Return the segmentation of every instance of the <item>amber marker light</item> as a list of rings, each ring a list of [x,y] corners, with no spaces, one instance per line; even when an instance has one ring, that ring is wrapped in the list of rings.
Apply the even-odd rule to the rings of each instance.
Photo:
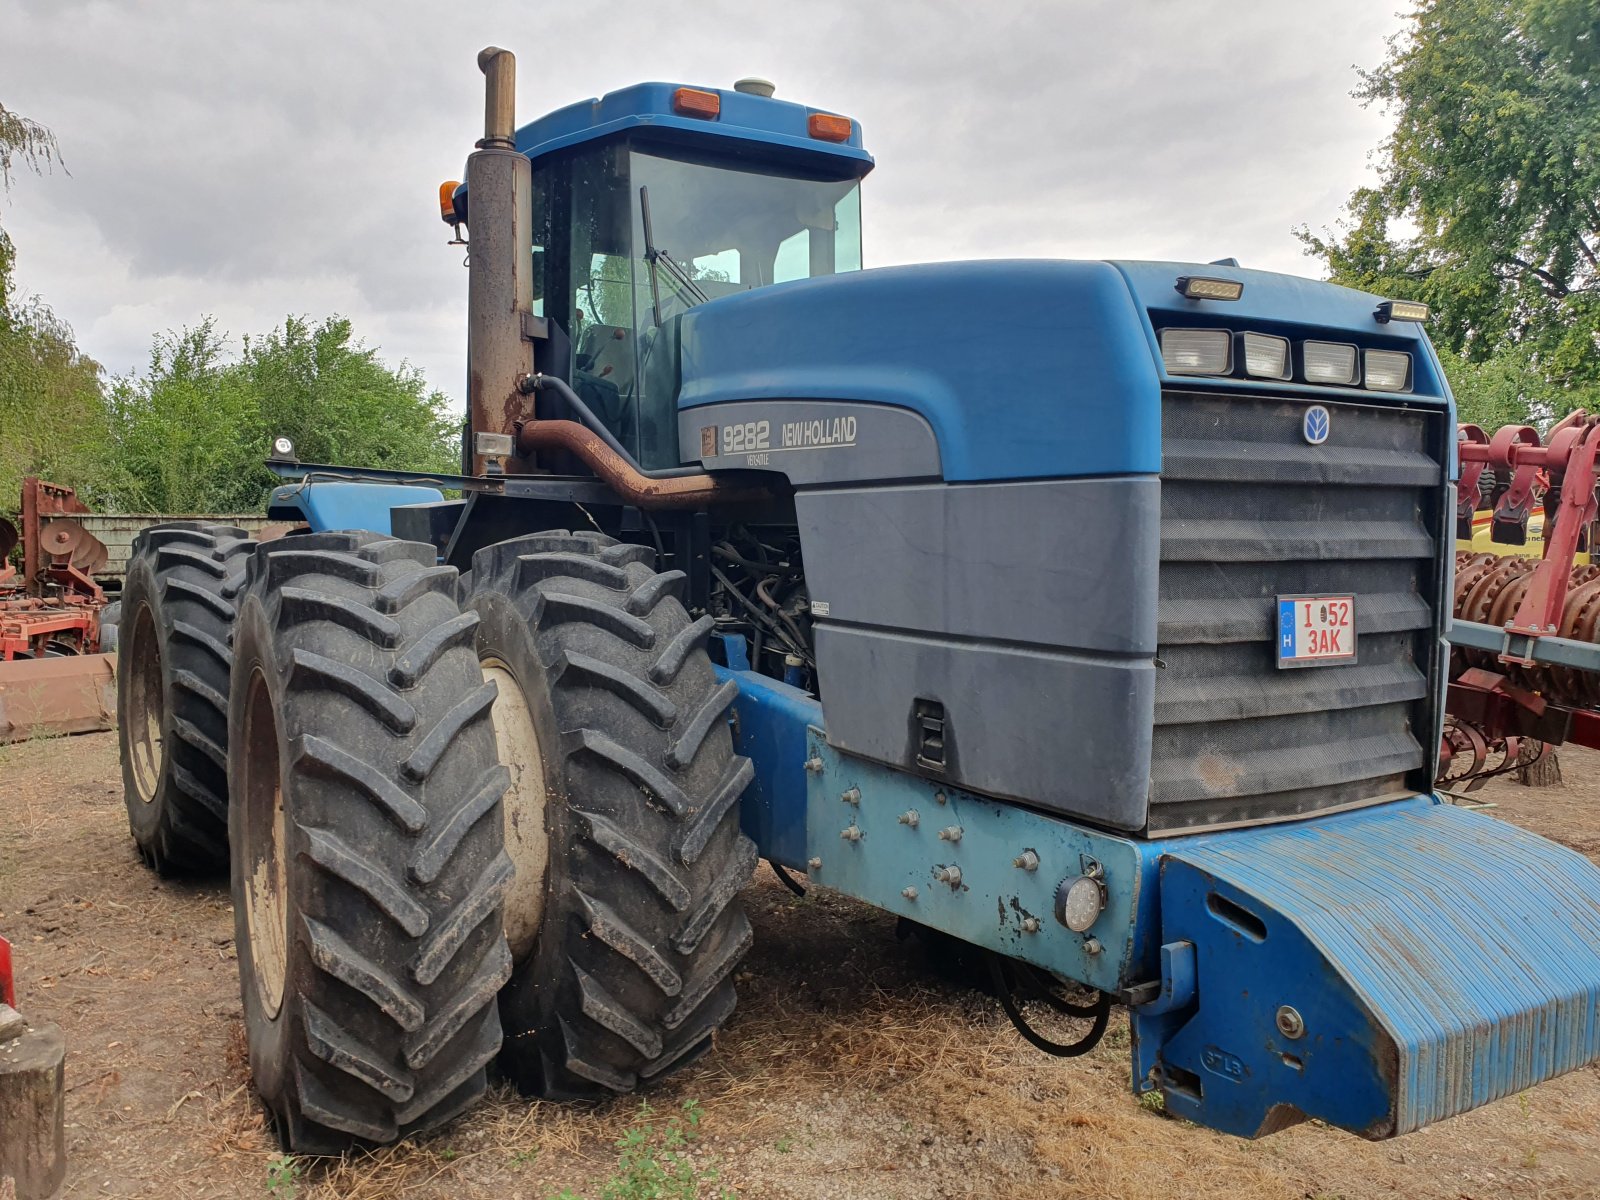
[[[853,130],[853,123],[850,118],[826,113],[812,113],[808,119],[808,130],[811,137],[818,139],[841,143],[849,140]]]
[[[715,92],[684,87],[676,90],[673,95],[672,103],[673,111],[681,115],[705,119],[714,119],[720,115],[720,96]]]

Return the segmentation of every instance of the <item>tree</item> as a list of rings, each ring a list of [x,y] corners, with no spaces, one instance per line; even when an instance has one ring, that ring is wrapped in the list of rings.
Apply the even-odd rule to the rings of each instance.
[[[262,338],[246,338],[239,373],[257,399],[264,436],[290,436],[302,460],[454,474],[460,470],[458,422],[444,393],[428,389],[422,373],[406,361],[391,369],[379,359],[376,351],[355,338],[350,321],[335,315],[314,326],[302,317],[288,316],[283,325]]]
[[[1600,406],[1600,11],[1591,0],[1430,0],[1412,14],[1412,27],[1390,41],[1388,55],[1378,69],[1362,73],[1357,99],[1386,106],[1396,114],[1395,130],[1378,151],[1379,183],[1353,193],[1340,228],[1321,237],[1297,230],[1309,253],[1322,260],[1334,280],[1379,293],[1428,300],[1437,315],[1429,330],[1456,366],[1451,381],[1473,386],[1528,373],[1521,388],[1532,413],[1558,414],[1581,405]]]
[[[0,511],[13,511],[24,474],[36,474],[81,486],[87,500],[100,496],[108,476],[105,415],[98,364],[79,352],[70,329],[39,298],[19,293],[14,280],[15,245],[0,227],[0,433]],[[60,160],[54,137],[47,128],[0,106],[0,194],[9,194],[13,171],[19,164],[37,172]]]
[[[0,105],[0,191],[9,193],[14,165],[20,163],[37,173],[61,161],[56,139],[47,127],[13,112]]]
[[[109,396],[114,460],[123,483],[114,502],[121,510],[164,513],[228,513],[255,509],[270,481],[261,467],[265,444],[256,400],[225,359],[225,337],[208,318],[196,327],[156,336],[145,376],[115,379]]]
[[[238,359],[228,358],[228,337],[211,322],[156,337],[145,374],[116,379],[110,392],[112,456],[120,486],[114,502],[121,508],[179,514],[259,511],[275,479],[262,465],[272,436],[289,436],[302,460],[455,474],[459,468],[458,435],[444,395],[428,391],[421,373],[405,362],[392,369],[354,336],[349,320],[333,316],[316,325],[292,315],[266,336],[245,336]]]

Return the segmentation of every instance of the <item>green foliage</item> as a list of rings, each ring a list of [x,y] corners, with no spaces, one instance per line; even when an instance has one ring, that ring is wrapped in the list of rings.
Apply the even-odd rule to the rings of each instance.
[[[36,173],[61,161],[55,137],[47,127],[11,111],[0,105],[0,192],[9,192],[14,168],[20,163]]]
[[[699,1103],[690,1100],[683,1103],[681,1110],[659,1125],[653,1123],[654,1109],[646,1102],[641,1103],[637,1120],[616,1143],[620,1153],[616,1172],[604,1184],[598,1200],[694,1200],[711,1195],[719,1177],[715,1166],[698,1167],[688,1156],[687,1149],[698,1136],[702,1113]],[[551,1200],[584,1200],[567,1188]],[[723,1191],[724,1200],[734,1193]]]
[[[294,1157],[289,1155],[280,1155],[269,1160],[267,1164],[267,1176],[266,1191],[273,1200],[295,1200],[298,1193],[301,1174],[300,1166]]]
[[[0,432],[0,512],[14,509],[23,476],[30,474],[79,485],[90,502],[105,498],[107,425],[98,364],[78,352],[71,330],[38,298],[16,295],[12,284],[13,246],[0,229]]]
[[[236,357],[229,354],[229,337],[208,318],[193,327],[155,336],[146,373],[103,383],[101,367],[78,351],[71,330],[37,297],[19,295],[14,284],[15,246],[0,228],[0,471],[0,512],[14,509],[22,477],[32,473],[76,489],[96,509],[183,514],[245,512],[259,510],[274,480],[262,465],[271,437],[282,434],[293,439],[303,460],[448,473],[458,470],[458,426],[445,396],[428,388],[420,372],[406,362],[391,368],[355,336],[349,320],[334,316],[316,324],[295,315],[263,337],[246,336]],[[42,171],[61,160],[50,130],[0,106],[0,193],[8,192],[14,168]]]
[[[1445,365],[1462,405],[1512,413],[1510,420],[1600,405],[1600,13],[1591,0],[1428,0],[1412,14],[1412,28],[1391,40],[1384,64],[1362,75],[1357,99],[1383,105],[1396,115],[1395,132],[1378,150],[1379,184],[1353,193],[1339,228],[1322,236],[1297,230],[1309,253],[1322,260],[1334,280],[1377,293],[1429,301],[1436,315],[1429,332],[1449,354]],[[1491,389],[1488,398],[1470,394],[1479,386]],[[1519,395],[1530,407],[1516,413]]]
[[[172,513],[228,513],[258,510],[274,480],[261,463],[272,436],[290,436],[302,460],[449,473],[458,470],[454,421],[444,395],[428,390],[421,374],[405,362],[392,369],[355,337],[349,320],[335,316],[315,325],[292,315],[265,337],[245,337],[239,358],[227,360],[227,339],[209,318],[192,328],[157,336],[145,374],[114,380],[109,399],[112,456],[120,472],[115,503],[124,510]]]

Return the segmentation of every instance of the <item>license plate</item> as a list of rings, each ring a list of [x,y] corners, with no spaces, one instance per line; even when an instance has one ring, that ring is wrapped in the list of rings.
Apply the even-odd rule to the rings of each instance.
[[[1280,668],[1287,668],[1355,661],[1356,655],[1354,612],[1354,597],[1350,595],[1317,595],[1313,596],[1279,596],[1278,603],[1277,661]]]

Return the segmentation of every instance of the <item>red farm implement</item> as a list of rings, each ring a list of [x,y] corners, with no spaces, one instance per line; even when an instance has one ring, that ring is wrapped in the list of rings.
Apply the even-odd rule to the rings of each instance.
[[[45,733],[68,733],[110,728],[114,711],[114,676],[111,655],[102,654],[102,618],[107,599],[93,575],[106,564],[107,548],[75,519],[89,512],[71,489],[29,477],[23,481],[18,526],[0,518],[0,743]],[[22,551],[21,572],[10,561],[20,543]]]
[[[1440,782],[1467,791],[1494,775],[1536,763],[1552,746],[1568,743],[1600,749],[1600,565],[1584,562],[1596,529],[1596,480],[1600,443],[1600,421],[1579,410],[1561,421],[1544,440],[1531,426],[1507,426],[1490,435],[1476,425],[1461,425],[1458,440],[1461,469],[1457,506],[1457,542],[1451,672]],[[1543,556],[1522,558],[1509,548],[1529,546],[1530,525],[1542,515]],[[1487,512],[1491,542],[1509,549],[1506,555],[1483,551],[1472,538]]]

